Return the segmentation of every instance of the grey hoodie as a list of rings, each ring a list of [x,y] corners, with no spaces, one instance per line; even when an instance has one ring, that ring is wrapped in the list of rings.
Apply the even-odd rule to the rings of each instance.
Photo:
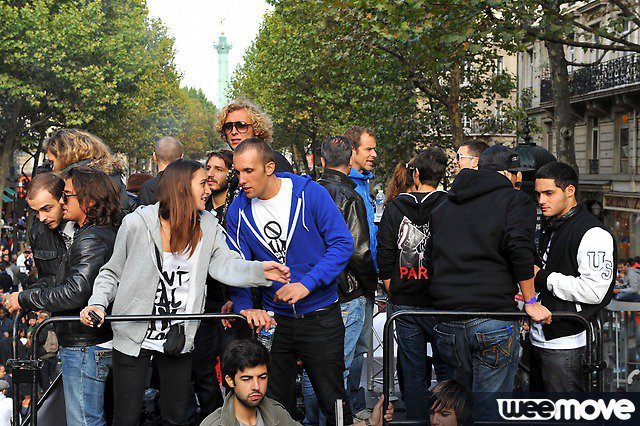
[[[162,252],[162,244],[158,212],[159,204],[140,207],[125,217],[118,232],[112,257],[101,269],[94,283],[93,293],[87,304],[105,308],[113,302],[112,315],[148,315],[152,313],[160,273],[157,267],[154,245]],[[195,299],[191,313],[203,313],[206,294],[206,280],[207,274],[227,285],[240,287],[261,286],[270,286],[271,282],[265,279],[261,262],[243,260],[238,253],[228,248],[224,232],[211,212],[201,212],[202,240],[190,282],[195,286]],[[113,343],[116,350],[131,356],[138,356],[149,324],[148,322],[113,322],[112,327],[114,335]],[[190,352],[193,348],[193,340],[200,321],[188,321],[185,326],[186,341],[185,346]]]

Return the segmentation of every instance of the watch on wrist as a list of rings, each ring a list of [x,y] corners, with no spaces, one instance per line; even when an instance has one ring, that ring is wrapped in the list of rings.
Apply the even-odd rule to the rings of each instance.
[[[536,303],[537,301],[537,295],[536,293],[533,297],[528,300],[525,301],[526,306],[527,305],[531,305]]]

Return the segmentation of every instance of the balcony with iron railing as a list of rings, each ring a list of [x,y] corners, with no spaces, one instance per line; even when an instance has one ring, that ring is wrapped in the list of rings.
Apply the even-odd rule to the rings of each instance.
[[[607,61],[595,66],[584,67],[577,70],[570,74],[570,91],[572,97],[584,95],[634,84],[640,84],[640,54],[631,54]],[[541,78],[540,89],[540,104],[552,102],[553,98],[551,80],[547,73]]]

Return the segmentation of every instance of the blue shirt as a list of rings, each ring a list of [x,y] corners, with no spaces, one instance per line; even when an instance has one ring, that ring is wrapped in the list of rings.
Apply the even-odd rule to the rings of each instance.
[[[356,183],[356,190],[361,197],[363,198],[366,209],[370,236],[370,248],[376,269],[377,271],[377,227],[374,223],[374,204],[370,194],[370,181],[375,177],[371,171],[364,171],[362,174],[352,167],[348,176]]]

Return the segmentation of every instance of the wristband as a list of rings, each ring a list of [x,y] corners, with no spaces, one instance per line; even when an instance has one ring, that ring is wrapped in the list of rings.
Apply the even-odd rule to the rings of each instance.
[[[530,298],[530,299],[525,301],[526,306],[527,305],[531,305],[536,303],[537,301],[537,294]]]

